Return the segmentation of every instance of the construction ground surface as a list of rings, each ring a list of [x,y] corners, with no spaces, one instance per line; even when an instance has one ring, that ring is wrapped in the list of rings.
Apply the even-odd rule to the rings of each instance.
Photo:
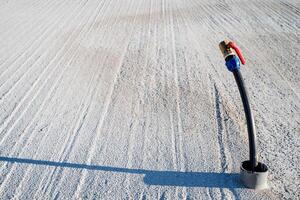
[[[300,195],[300,39],[300,0],[185,0],[23,0],[0,0],[0,198],[31,199],[233,199],[297,199]],[[269,167],[269,189],[261,191],[246,189],[239,181],[240,162],[248,158],[248,144],[247,129],[241,101],[233,76],[226,68],[218,44],[222,39],[230,39],[239,46],[247,62],[241,69],[248,90],[257,128],[258,158]]]

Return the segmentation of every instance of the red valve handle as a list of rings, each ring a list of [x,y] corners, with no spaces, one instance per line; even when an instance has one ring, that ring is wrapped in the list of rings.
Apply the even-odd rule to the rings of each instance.
[[[245,60],[241,53],[239,49],[234,43],[230,41],[228,44],[228,48],[229,47],[235,50],[236,53],[242,64],[245,65]]]

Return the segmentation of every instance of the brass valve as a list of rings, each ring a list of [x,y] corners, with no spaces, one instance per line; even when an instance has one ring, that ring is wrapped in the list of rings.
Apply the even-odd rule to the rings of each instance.
[[[225,59],[225,61],[227,57],[231,55],[235,55],[236,52],[237,56],[242,64],[245,65],[245,60],[241,53],[239,49],[232,41],[225,40],[221,42],[220,41],[219,47],[223,55],[223,56]],[[235,53],[231,50],[233,49],[235,52]]]
[[[224,58],[226,59],[226,57],[228,57],[230,55],[234,55],[234,53],[230,47],[229,45],[230,41],[226,40],[223,41],[219,43],[219,47],[222,53]]]

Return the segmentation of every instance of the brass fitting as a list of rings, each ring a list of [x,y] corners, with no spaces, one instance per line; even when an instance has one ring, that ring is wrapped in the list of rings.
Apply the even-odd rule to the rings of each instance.
[[[228,57],[230,55],[234,55],[234,54],[228,44],[229,44],[230,41],[226,40],[223,41],[219,43],[219,47],[222,53],[224,58],[226,59],[226,57]]]

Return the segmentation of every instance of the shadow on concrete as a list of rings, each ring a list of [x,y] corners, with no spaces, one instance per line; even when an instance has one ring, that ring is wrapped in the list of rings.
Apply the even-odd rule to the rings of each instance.
[[[145,175],[144,180],[145,184],[151,185],[170,186],[195,187],[223,188],[233,189],[238,188],[244,188],[239,182],[239,174],[235,173],[227,173],[205,172],[189,172],[167,171],[162,171],[139,169],[132,169],[117,167],[104,166],[92,165],[73,163],[64,162],[60,162],[41,160],[37,160],[21,158],[6,157],[0,156],[0,162],[5,162],[23,164],[28,164],[44,166],[57,167],[80,169],[111,172],[121,173],[140,174]]]

